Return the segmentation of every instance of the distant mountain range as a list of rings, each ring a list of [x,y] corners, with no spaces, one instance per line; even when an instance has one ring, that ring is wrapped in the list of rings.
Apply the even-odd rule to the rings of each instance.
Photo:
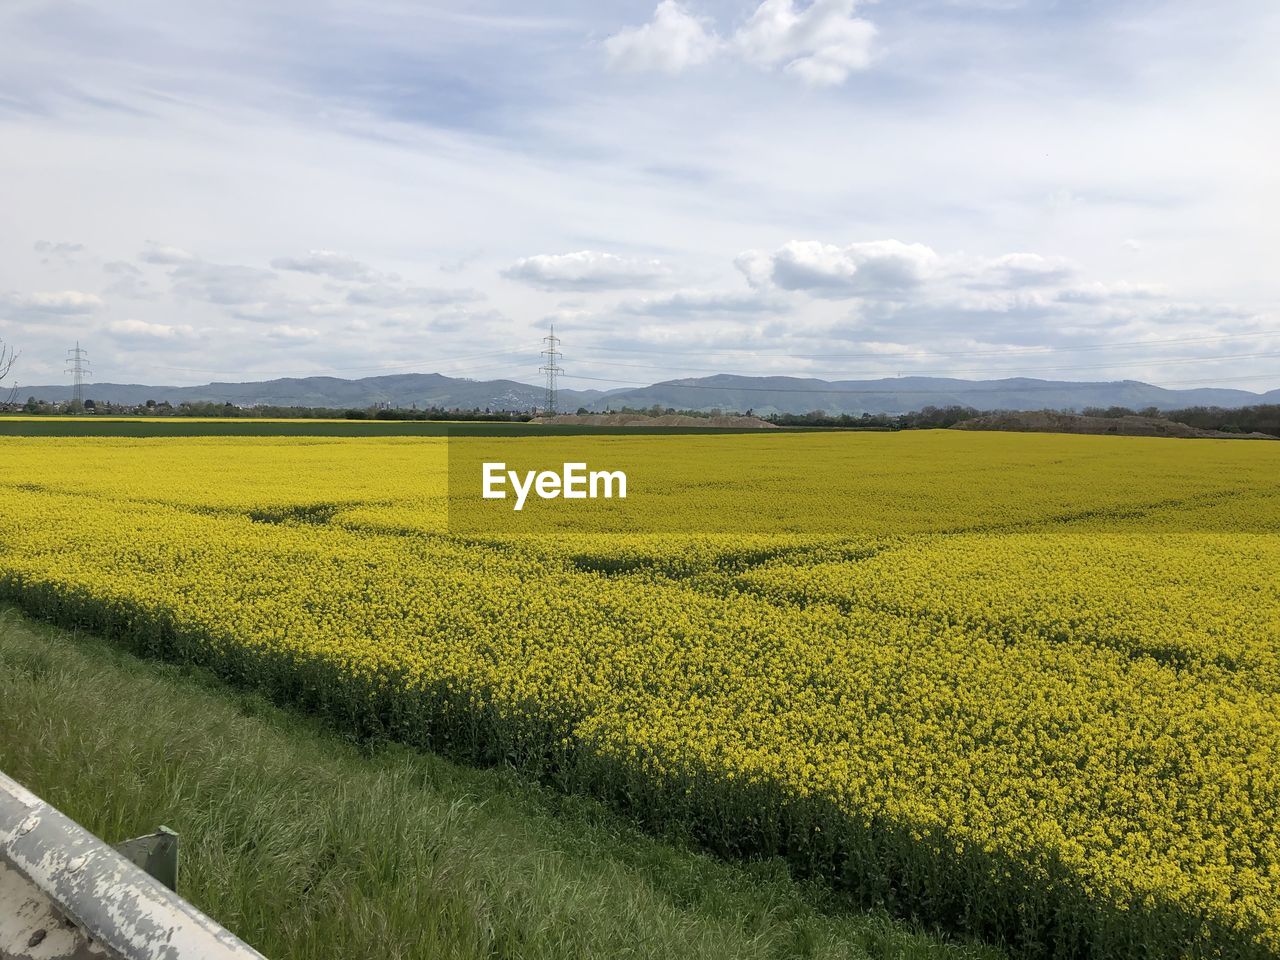
[[[963,405],[985,410],[1078,410],[1088,407],[1125,406],[1136,410],[1151,407],[1166,410],[1202,405],[1228,408],[1280,402],[1280,388],[1261,394],[1242,390],[1214,388],[1171,390],[1137,381],[1093,382],[1052,381],[1023,378],[984,380],[914,377],[839,381],[773,376],[718,375],[709,377],[663,381],[649,386],[608,390],[560,390],[559,406],[562,411],[660,407],[709,411],[771,413],[803,413],[820,409],[830,414],[904,413],[928,406]],[[401,374],[349,380],[330,377],[289,378],[247,383],[212,383],[190,387],[103,383],[85,385],[85,396],[105,403],[140,404],[147,401],[231,403],[240,406],[266,405],[353,408],[385,404],[395,407],[524,410],[543,406],[543,388],[511,380],[470,380],[434,374]],[[69,385],[20,387],[18,400],[66,401],[72,396]]]

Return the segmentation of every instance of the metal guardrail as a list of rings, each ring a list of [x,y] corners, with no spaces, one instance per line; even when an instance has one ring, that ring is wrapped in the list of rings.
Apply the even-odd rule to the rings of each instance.
[[[265,960],[262,955],[188,903],[129,859],[172,863],[176,881],[176,847],[169,831],[135,841],[127,855],[118,852],[10,778],[0,772],[0,960]]]

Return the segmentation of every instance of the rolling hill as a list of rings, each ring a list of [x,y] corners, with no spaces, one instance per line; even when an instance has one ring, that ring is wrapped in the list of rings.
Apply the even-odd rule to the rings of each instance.
[[[592,412],[656,406],[708,411],[771,413],[803,413],[820,409],[830,414],[903,413],[929,406],[965,405],[985,410],[1079,410],[1089,406],[1174,409],[1197,405],[1231,407],[1280,402],[1280,389],[1259,393],[1226,388],[1168,389],[1138,381],[1090,382],[1052,381],[1023,378],[980,380],[916,377],[837,381],[777,376],[763,377],[726,375],[674,380],[607,391],[561,389],[559,408],[569,412],[584,407]],[[216,382],[197,386],[98,383],[85,385],[85,396],[104,402],[138,404],[148,401],[229,403],[244,407],[268,405],[346,408],[388,404],[394,407],[526,410],[542,406],[543,388],[512,380],[473,380],[434,374],[400,374],[350,380],[332,377],[289,378],[245,383]],[[70,400],[68,385],[21,387],[18,399]]]

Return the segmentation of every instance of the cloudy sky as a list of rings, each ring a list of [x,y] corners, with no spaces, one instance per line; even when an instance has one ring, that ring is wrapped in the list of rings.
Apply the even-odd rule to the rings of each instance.
[[[19,349],[18,384],[64,383],[64,352],[77,340],[89,350],[96,380],[181,384],[315,374],[352,377],[418,370],[537,381],[539,339],[554,321],[572,386],[605,388],[722,371],[856,378],[918,373],[978,378],[1011,375],[1280,388],[1280,57],[1280,6],[1272,0],[878,0],[618,0],[316,1],[6,0],[0,4],[0,340]]]

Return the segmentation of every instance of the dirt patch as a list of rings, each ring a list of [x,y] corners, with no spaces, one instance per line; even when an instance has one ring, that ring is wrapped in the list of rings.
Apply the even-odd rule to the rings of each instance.
[[[1256,432],[1245,434],[1206,430],[1156,417],[1128,416],[1113,418],[1096,417],[1043,411],[1039,412],[1022,412],[988,415],[957,423],[950,429],[1085,434],[1109,434],[1131,436],[1234,439],[1279,439],[1270,435]]]
[[[736,415],[728,416],[700,417],[681,415],[648,416],[640,414],[588,414],[584,415],[563,415],[534,418],[531,423],[554,425],[573,425],[639,427],[724,428],[753,429],[777,429],[776,425],[756,417]]]

